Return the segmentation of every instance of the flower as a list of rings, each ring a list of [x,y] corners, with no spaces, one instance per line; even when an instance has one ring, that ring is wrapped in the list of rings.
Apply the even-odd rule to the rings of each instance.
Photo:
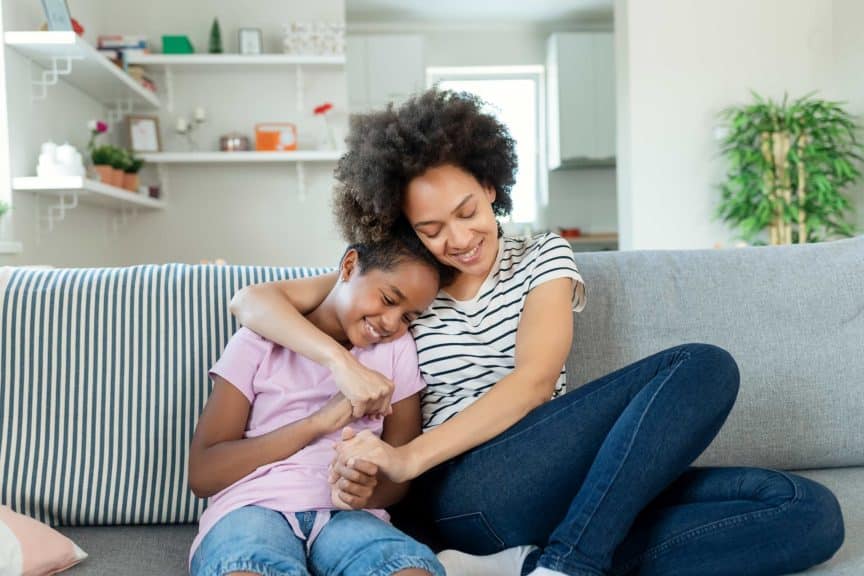
[[[88,128],[92,134],[99,134],[107,132],[108,128],[108,124],[100,120],[90,120],[88,123]]]
[[[333,104],[329,102],[326,102],[314,108],[314,115],[323,115],[333,108]]]
[[[108,124],[100,120],[90,120],[87,125],[90,134],[90,138],[87,147],[92,153],[95,146],[97,136],[108,131]]]

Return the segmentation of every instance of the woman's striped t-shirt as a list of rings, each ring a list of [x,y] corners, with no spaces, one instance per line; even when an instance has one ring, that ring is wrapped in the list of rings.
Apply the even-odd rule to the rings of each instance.
[[[412,324],[412,332],[416,342],[420,368],[427,385],[422,402],[424,431],[444,422],[470,405],[514,369],[517,328],[527,295],[534,287],[551,280],[564,277],[574,279],[573,310],[579,312],[584,308],[586,301],[585,285],[577,269],[570,244],[554,232],[529,238],[500,237],[496,263],[474,298],[467,300],[455,300],[442,289],[429,309]],[[555,388],[555,397],[564,391],[565,371],[563,366]]]

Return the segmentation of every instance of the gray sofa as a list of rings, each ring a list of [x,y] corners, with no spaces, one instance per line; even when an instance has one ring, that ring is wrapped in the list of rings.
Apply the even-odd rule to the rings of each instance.
[[[184,574],[187,551],[195,533],[194,521],[204,505],[187,493],[184,451],[209,388],[203,375],[236,327],[226,309],[231,293],[247,283],[316,272],[312,270],[170,265],[94,271],[27,271],[0,268],[0,370],[4,370],[0,398],[0,462],[11,462],[0,481],[2,503],[55,524],[78,524],[59,527],[91,556],[68,573],[76,575]],[[568,363],[569,387],[575,387],[663,348],[690,341],[710,342],[728,349],[738,361],[742,379],[738,401],[723,429],[696,465],[754,465],[792,470],[826,484],[839,497],[846,524],[846,542],[833,559],[805,573],[830,576],[864,575],[864,237],[816,245],[718,250],[578,253],[575,257],[588,285],[588,307],[575,317],[575,339]],[[65,400],[67,421],[53,445],[41,437],[50,437],[53,405]],[[34,385],[43,391],[33,403],[24,391]],[[33,435],[43,425],[49,434]]]

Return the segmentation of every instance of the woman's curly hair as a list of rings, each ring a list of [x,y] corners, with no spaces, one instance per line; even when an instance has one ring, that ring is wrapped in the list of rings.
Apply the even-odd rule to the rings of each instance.
[[[402,219],[402,196],[410,181],[430,168],[446,164],[455,165],[469,173],[483,186],[492,186],[497,192],[492,206],[495,214],[503,217],[512,211],[511,189],[514,183],[517,164],[515,144],[506,127],[493,116],[482,111],[483,101],[474,95],[433,88],[413,97],[397,108],[391,103],[385,110],[352,116],[346,154],[339,160],[335,173],[337,181],[334,197],[334,214],[345,238],[350,243],[379,241],[391,235]]]

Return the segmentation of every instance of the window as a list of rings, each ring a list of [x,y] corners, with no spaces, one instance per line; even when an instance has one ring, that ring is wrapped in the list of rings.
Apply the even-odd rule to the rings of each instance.
[[[545,172],[541,170],[544,138],[541,119],[543,96],[541,91],[543,75],[543,66],[520,66],[516,67],[483,67],[427,68],[427,82],[429,86],[437,85],[443,89],[475,94],[487,103],[485,110],[498,118],[509,130],[515,142],[518,159],[518,170],[515,184],[512,189],[513,209],[510,220],[514,223],[530,223],[537,219],[539,200],[545,197],[544,181]]]

